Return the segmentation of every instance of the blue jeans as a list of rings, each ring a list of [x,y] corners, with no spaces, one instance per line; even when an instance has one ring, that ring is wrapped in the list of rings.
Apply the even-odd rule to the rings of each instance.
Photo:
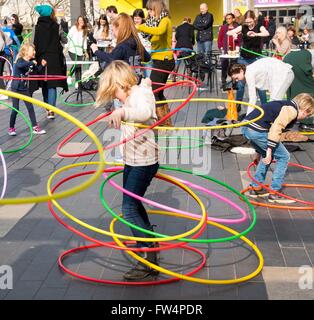
[[[149,166],[144,166],[136,167],[125,165],[123,177],[123,188],[139,196],[144,197],[146,191],[157,172],[159,168],[159,163]],[[144,229],[151,230],[153,229],[149,220],[148,215],[141,201],[135,199],[125,194],[123,195],[122,212],[125,220]],[[132,228],[132,233],[134,237],[150,238],[153,237],[149,235]],[[152,247],[153,242],[137,242],[137,247]]]
[[[273,157],[276,161],[276,165],[275,169],[273,173],[272,180],[271,189],[275,191],[280,191],[288,168],[288,164],[290,159],[290,154],[281,142],[278,146],[273,152]],[[243,135],[250,141],[251,145],[255,148],[256,152],[264,157],[266,156],[268,137],[268,133],[266,132],[261,133],[245,126],[242,130]],[[264,185],[266,177],[270,165],[266,166],[261,160],[257,167],[255,174],[255,179]],[[259,185],[252,181],[252,187],[258,187]]]
[[[42,91],[44,102],[49,104],[53,106],[56,106],[57,94],[57,89],[55,88],[48,88],[46,83],[44,83],[42,89]]]
[[[197,48],[198,54],[202,53],[205,54],[210,53],[212,50],[212,43],[213,43],[212,41],[208,41],[202,42],[198,41],[197,44]]]
[[[237,84],[237,89],[236,100],[239,101],[243,101],[245,89],[245,85],[246,85],[245,81],[238,81]],[[251,64],[259,59],[257,56],[257,58],[247,59],[240,57],[237,63],[246,65],[250,65]],[[266,91],[257,89],[260,98],[261,104],[263,104],[267,103],[267,98]]]

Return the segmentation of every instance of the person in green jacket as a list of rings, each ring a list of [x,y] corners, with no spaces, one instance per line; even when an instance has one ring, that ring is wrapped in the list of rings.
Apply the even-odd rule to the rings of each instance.
[[[298,51],[294,51],[285,56],[284,62],[292,65],[295,76],[294,80],[292,84],[287,93],[289,101],[292,99],[301,93],[308,93],[314,95],[314,82],[312,64],[312,57],[311,53],[307,50],[302,50]],[[299,127],[300,131],[314,131],[313,117],[308,119],[301,122]]]

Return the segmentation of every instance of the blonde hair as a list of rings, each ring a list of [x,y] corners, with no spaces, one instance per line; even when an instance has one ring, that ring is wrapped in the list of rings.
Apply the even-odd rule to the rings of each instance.
[[[291,42],[291,41],[288,35],[288,31],[287,28],[283,27],[285,26],[280,26],[276,29],[276,33],[279,32],[283,33],[284,34],[284,38],[283,40],[279,40],[278,38],[278,40],[281,44],[285,41],[287,40],[287,41]]]
[[[302,93],[298,95],[292,100],[298,104],[300,110],[305,111],[307,114],[312,115],[314,114],[314,97],[310,94],[306,93]]]
[[[164,0],[148,0],[146,7],[147,9],[151,9],[155,11],[155,17],[158,18],[159,18],[162,12],[167,12],[169,15],[169,9],[168,9],[166,4]]]
[[[138,35],[138,32],[131,17],[125,13],[122,13],[118,15],[116,19],[114,19],[113,24],[118,30],[117,41],[117,45],[127,40],[132,37],[133,37],[136,42],[137,46],[137,50],[142,59],[144,59],[144,48]]]
[[[26,43],[21,46],[18,54],[16,60],[20,58],[24,58],[26,56],[29,49],[29,48],[33,48],[35,51],[35,46],[33,44],[29,43]]]
[[[138,79],[132,67],[125,62],[120,60],[116,60],[109,64],[101,75],[99,83],[99,88],[97,92],[96,103],[96,108],[111,101],[116,97],[116,90],[119,88],[123,89],[126,92],[130,90],[134,86],[138,83]]]

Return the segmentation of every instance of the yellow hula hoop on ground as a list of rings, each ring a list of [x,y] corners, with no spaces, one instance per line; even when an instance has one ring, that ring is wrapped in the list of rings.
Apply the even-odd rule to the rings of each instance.
[[[30,97],[25,96],[20,94],[0,89],[0,94],[10,97],[15,98],[26,101],[43,108],[54,112],[59,115],[63,117],[67,120],[71,122],[82,130],[90,137],[97,147],[99,154],[100,160],[101,161],[97,162],[98,167],[94,175],[89,179],[85,182],[78,186],[62,192],[52,195],[52,194],[26,198],[12,198],[4,199],[0,200],[0,205],[12,205],[34,203],[41,203],[49,201],[56,199],[60,199],[72,196],[83,191],[88,188],[95,183],[102,174],[105,164],[104,155],[104,151],[101,143],[95,134],[91,130],[78,120],[72,116],[65,112],[59,109],[48,104]],[[64,170],[58,170],[57,172],[62,171]]]
[[[192,196],[199,205],[201,209],[202,215],[199,220],[201,221],[195,227],[189,231],[182,234],[173,236],[158,238],[146,238],[134,237],[118,234],[100,229],[96,227],[90,225],[75,217],[70,213],[63,208],[61,206],[55,199],[52,199],[52,203],[61,213],[74,222],[94,232],[111,237],[116,237],[121,239],[133,241],[157,242],[163,242],[174,241],[179,239],[188,237],[197,232],[205,223],[207,219],[206,209],[204,205],[197,195],[193,191],[183,184],[176,180],[172,179],[173,183],[181,188],[185,191]],[[81,162],[83,163],[72,164],[64,167],[53,173],[50,177],[48,181],[47,186],[48,195],[53,198],[51,191],[52,182],[55,177],[59,174],[67,170],[78,167],[96,165],[100,164],[97,162]],[[158,173],[157,176],[165,177],[170,180],[170,177],[164,174]]]
[[[169,270],[156,265],[151,263],[144,259],[142,257],[131,251],[125,250],[128,254],[138,261],[146,265],[147,266],[167,275],[183,280],[191,282],[209,285],[228,285],[242,283],[250,280],[258,275],[262,271],[264,264],[264,259],[261,252],[255,244],[251,242],[248,238],[243,236],[239,238],[250,246],[256,254],[259,260],[259,264],[256,270],[250,274],[246,276],[239,278],[227,280],[214,280],[197,278],[188,276],[175,272]],[[217,223],[211,221],[207,221],[207,224],[218,228],[234,235],[240,235],[237,231]],[[151,213],[158,214],[167,215],[179,217],[194,220],[198,220],[200,219],[188,217],[180,214],[161,211],[155,211]],[[113,238],[117,245],[123,248],[127,248],[118,238],[114,236]],[[114,219],[111,223],[110,227],[110,231],[114,234],[114,226],[118,219]]]
[[[155,127],[154,130],[178,131],[191,131],[208,130],[212,130],[232,128],[236,128],[248,125],[257,121],[264,117],[264,112],[262,108],[256,105],[244,102],[238,101],[232,101],[225,99],[217,99],[197,98],[190,101],[191,102],[220,102],[227,103],[231,102],[248,106],[255,108],[253,109],[257,109],[262,113],[258,117],[252,120],[234,124],[226,125],[209,126],[197,127]],[[157,104],[174,103],[179,102],[183,102],[187,100],[183,99],[173,99],[171,100],[159,101],[155,103]],[[123,123],[125,124],[139,128],[148,128],[149,126],[133,123]]]

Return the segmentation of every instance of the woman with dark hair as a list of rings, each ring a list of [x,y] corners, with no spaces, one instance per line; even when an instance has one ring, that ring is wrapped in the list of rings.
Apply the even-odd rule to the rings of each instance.
[[[23,25],[20,23],[18,15],[14,14],[12,14],[10,18],[11,26],[12,24],[12,29],[17,37],[20,43],[21,45],[23,41],[22,31],[23,33]],[[13,45],[17,45],[14,41]]]
[[[296,29],[292,26],[288,28],[287,33],[288,31],[288,36],[290,39],[292,44],[292,48],[294,49],[298,48],[298,47],[300,44],[301,43],[300,40],[296,34]]]
[[[36,27],[35,25],[34,43],[36,50],[36,56],[37,64],[41,66],[42,60],[47,60],[47,67],[43,74],[59,76],[66,76],[66,61],[63,52],[63,48],[61,42],[61,29],[55,18],[54,9],[49,5],[39,5],[34,8],[40,15]],[[39,81],[39,85],[42,89],[44,101],[52,106],[56,106],[57,94],[57,88],[60,87],[67,92],[68,88],[66,78],[63,80]],[[48,112],[48,119],[54,119],[55,117],[53,112]],[[32,85],[34,86],[34,81],[31,81]],[[34,87],[31,91],[35,91]]]
[[[134,22],[135,26],[140,26],[140,25],[145,23],[145,15],[143,10],[141,9],[136,9],[133,13],[132,17]],[[152,46],[150,40],[151,36],[148,34],[142,32],[138,32],[139,37],[141,41],[141,42],[148,53],[151,53]],[[145,78],[150,78],[151,72],[151,70],[145,68],[144,73]],[[147,63],[145,66],[148,68],[152,68],[153,67],[152,63]]]
[[[249,65],[259,59],[262,52],[263,42],[263,38],[268,37],[269,33],[263,25],[258,24],[254,11],[250,10],[245,13],[244,18],[244,23],[238,27],[234,29],[227,32],[227,35],[233,36],[236,40],[239,34],[242,34],[242,46],[240,56],[237,63],[244,65]],[[245,81],[238,81],[237,86],[237,92],[236,101],[243,101],[245,85]],[[266,91],[262,90],[258,90],[260,98],[262,104],[267,102]]]
[[[145,24],[136,27],[138,30],[151,35],[152,50],[157,51],[152,54],[153,66],[154,68],[172,72],[175,67],[175,62],[172,50],[167,51],[167,49],[172,49],[172,25],[168,8],[163,0],[148,0],[147,5],[149,16]],[[151,74],[151,79],[153,83],[159,83],[166,84],[169,74],[162,72],[153,70]],[[156,112],[159,120],[160,119],[164,118],[170,111],[168,104],[156,105]],[[157,101],[165,101],[166,99],[163,91],[159,91],[155,96]],[[170,118],[164,122],[163,125],[168,126],[173,126]],[[156,85],[153,85],[153,90],[160,88],[160,84]]]
[[[93,38],[97,41],[97,45],[99,48],[103,48],[106,52],[109,52],[112,47],[111,41],[112,41],[109,30],[109,23],[106,15],[102,14],[99,18],[96,26],[94,29]]]
[[[10,18],[11,26],[12,24],[12,29],[20,42],[22,45],[23,39],[22,33],[23,31],[23,25],[20,23],[18,15],[14,14],[12,14]],[[15,43],[14,44],[15,46]]]
[[[145,15],[143,10],[141,9],[138,9],[134,10],[132,17],[133,17],[133,20],[136,25],[140,25],[144,23],[145,23]]]
[[[70,58],[74,61],[83,61],[87,48],[87,43],[88,27],[87,22],[85,18],[80,15],[77,19],[76,23],[70,30],[68,36],[68,50]],[[82,65],[76,65],[71,71],[71,75],[75,72],[75,78],[76,82],[81,80],[82,72]],[[79,86],[81,83],[79,81]]]

